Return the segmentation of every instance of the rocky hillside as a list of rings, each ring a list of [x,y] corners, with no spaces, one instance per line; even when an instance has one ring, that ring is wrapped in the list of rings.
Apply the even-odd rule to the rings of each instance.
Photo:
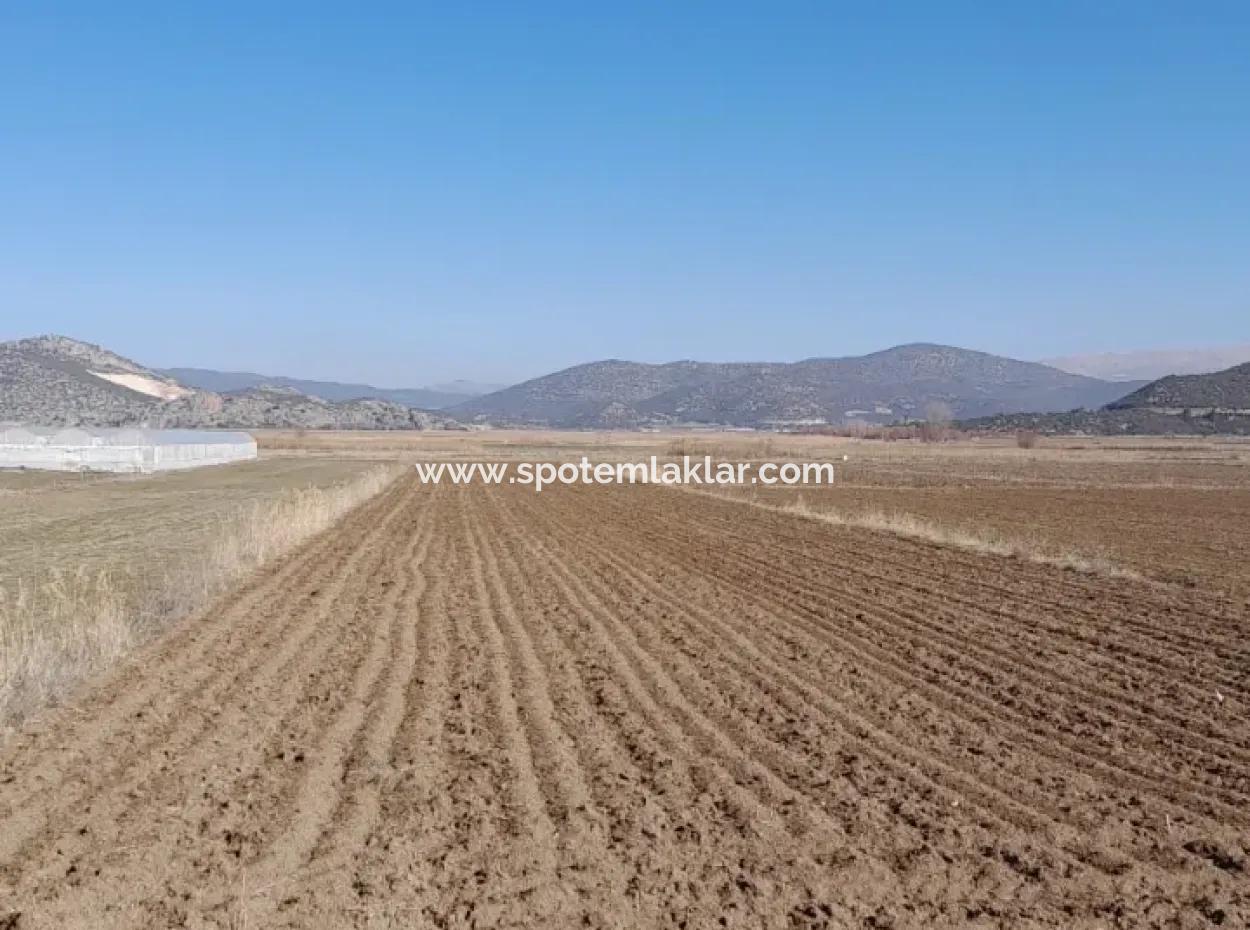
[[[858,357],[811,359],[795,363],[713,363],[685,362],[651,365],[613,360],[578,366],[469,401],[446,411],[463,421],[567,427],[631,427],[687,423],[761,427],[856,421],[878,423],[923,419],[938,410],[959,418],[1013,411],[1044,411],[1101,406],[1138,386],[1072,375],[1043,365],[940,345],[912,344]]]
[[[1014,413],[970,420],[960,424],[967,429],[995,432],[1027,430],[1059,434],[1081,433],[1095,435],[1250,435],[1250,362],[1211,374],[1168,376],[1154,381],[1098,410],[1045,414]]]
[[[459,425],[447,417],[386,400],[364,399],[334,402],[287,388],[265,387],[227,393],[198,390],[98,346],[55,335],[0,343],[0,422],[48,425],[260,428],[271,427],[322,429],[412,429],[455,428]]]
[[[1057,413],[1005,414],[962,421],[957,425],[967,431],[1009,434],[1027,431],[1053,435],[1152,436],[1217,436],[1250,435],[1250,416],[1211,413],[1180,415],[1168,414],[1145,408],[1125,408],[1121,409],[1079,410]]]
[[[744,364],[720,364],[685,361],[654,365],[617,360],[607,360],[577,366],[494,392],[448,409],[448,413],[462,420],[471,419],[489,423],[535,425],[571,428],[631,428],[650,421],[664,422],[683,397],[709,385],[726,383],[754,368],[769,367]]]
[[[1188,411],[1192,414],[1210,412],[1250,415],[1250,361],[1215,373],[1192,375],[1171,375],[1153,382],[1129,394],[1110,405],[1114,409],[1138,408],[1172,412]]]
[[[457,428],[455,422],[432,413],[385,401],[371,399],[331,402],[289,388],[263,387],[235,393],[219,394],[204,392],[167,404],[152,412],[148,422],[153,426],[174,428],[290,428],[384,430]]]
[[[140,422],[154,408],[192,393],[175,382],[103,348],[58,336],[45,336],[0,343],[0,421],[61,425],[119,426]]]

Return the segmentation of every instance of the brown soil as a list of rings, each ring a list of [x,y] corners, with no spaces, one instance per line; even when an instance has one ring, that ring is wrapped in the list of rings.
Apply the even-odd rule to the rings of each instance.
[[[782,508],[800,501],[808,510],[852,516],[872,513],[913,515],[940,527],[979,536],[1022,542],[1043,551],[1099,558],[1147,577],[1172,584],[1192,586],[1250,603],[1250,489],[1140,488],[956,487],[857,487],[836,485],[781,489],[737,488],[719,492]]]
[[[1250,649],[1245,608],[1197,589],[1116,581],[795,518],[734,502],[654,488],[426,488],[406,479],[157,644],[83,700],[19,734],[0,756],[0,927],[1028,927],[1238,927],[1250,922]]]

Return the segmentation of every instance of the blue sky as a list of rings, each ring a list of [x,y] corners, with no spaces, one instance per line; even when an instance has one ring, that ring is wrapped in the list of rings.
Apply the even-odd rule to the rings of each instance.
[[[513,380],[596,358],[790,359],[865,352],[907,341],[943,342],[1019,356],[1250,341],[1250,5],[1242,3],[718,3],[209,4],[8,2],[0,6],[0,338],[55,331],[98,342],[154,365],[196,365],[408,385],[451,379]]]

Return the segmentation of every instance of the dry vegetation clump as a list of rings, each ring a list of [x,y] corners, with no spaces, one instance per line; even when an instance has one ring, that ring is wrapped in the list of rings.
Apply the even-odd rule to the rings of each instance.
[[[1003,535],[993,530],[976,531],[939,524],[910,513],[875,510],[856,512],[811,508],[800,495],[792,503],[776,506],[749,499],[743,502],[769,510],[788,513],[836,525],[856,527],[908,537],[968,551],[1050,565],[1076,572],[1136,580],[1142,580],[1140,573],[1117,564],[1106,557],[1050,547],[1045,545]]]
[[[256,568],[289,551],[389,485],[398,476],[397,466],[378,466],[347,482],[324,488],[292,489],[275,499],[242,506],[221,521],[220,529],[197,562],[180,567],[138,594],[125,582],[120,569],[68,572],[52,569],[36,582],[20,580],[8,589],[0,586],[0,732],[35,709],[58,700],[83,679],[109,667],[147,637],[178,618],[189,615]]]
[[[1018,448],[1025,449],[1033,449],[1038,445],[1039,435],[1036,431],[1030,430],[1019,430],[1016,435],[1016,444]]]
[[[890,443],[899,442],[950,443],[968,440],[973,435],[955,426],[953,422],[917,422],[887,425],[872,424],[862,421],[852,421],[842,425],[830,425],[804,428],[791,435],[878,441]]]
[[[720,434],[715,438],[680,437],[670,441],[660,454],[677,460],[687,455],[693,459],[708,456],[720,461],[769,461],[777,455],[796,451],[786,448],[774,435],[742,434]]]
[[[96,669],[107,667],[134,646],[137,627],[127,615],[127,600],[112,576],[104,571],[92,573],[82,569],[68,574],[53,570],[38,584],[19,582],[14,590],[0,589],[0,726],[14,723],[36,706],[54,699],[75,681]]]

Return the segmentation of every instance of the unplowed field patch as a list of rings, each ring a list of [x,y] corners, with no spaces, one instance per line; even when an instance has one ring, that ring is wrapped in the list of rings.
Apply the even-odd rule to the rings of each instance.
[[[0,756],[0,927],[50,927],[1158,927],[1245,926],[1250,914],[1250,642],[1244,605],[1184,587],[1101,578],[798,518],[737,502],[655,488],[422,487],[408,477],[159,642],[84,699],[18,734]]]

